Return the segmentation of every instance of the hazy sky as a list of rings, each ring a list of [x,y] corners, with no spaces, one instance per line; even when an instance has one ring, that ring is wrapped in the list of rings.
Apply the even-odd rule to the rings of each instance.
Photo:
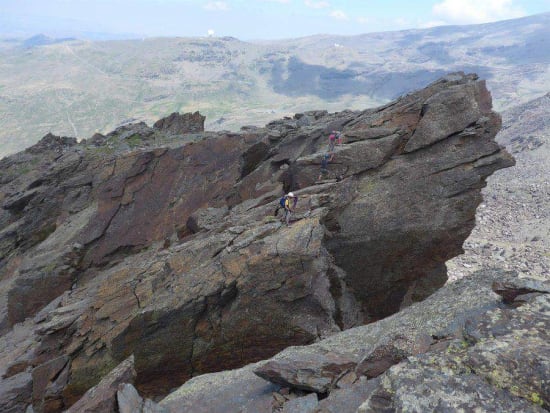
[[[242,40],[290,38],[322,33],[343,35],[413,28],[423,28],[436,25],[483,23],[541,13],[550,11],[550,0],[217,0],[0,0],[0,34],[44,33],[55,36],[72,34],[78,32],[128,33],[145,36],[233,36]]]

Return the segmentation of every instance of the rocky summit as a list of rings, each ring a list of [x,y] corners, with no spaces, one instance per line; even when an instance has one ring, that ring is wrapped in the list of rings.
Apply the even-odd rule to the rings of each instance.
[[[445,262],[461,253],[463,243],[475,225],[475,214],[488,175],[514,164],[513,158],[493,140],[501,125],[500,116],[492,110],[491,95],[478,76],[455,73],[381,107],[360,111],[310,111],[269,123],[264,127],[243,127],[239,133],[204,132],[204,117],[199,114],[171,115],[150,127],[143,123],[127,124],[104,136],[97,134],[85,141],[48,134],[32,148],[0,160],[0,412],[168,412],[451,411],[476,408],[497,411],[538,411],[549,406],[547,333],[549,285],[511,279],[487,288],[487,282],[506,278],[490,273],[442,289],[447,279]],[[289,226],[283,223],[278,199],[290,190],[299,198]],[[342,131],[343,141],[336,145],[324,174],[320,170],[332,130]],[[526,337],[519,355],[516,337]]]

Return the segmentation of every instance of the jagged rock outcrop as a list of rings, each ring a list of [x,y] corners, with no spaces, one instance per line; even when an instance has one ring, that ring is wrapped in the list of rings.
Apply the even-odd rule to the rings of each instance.
[[[73,146],[77,144],[77,139],[70,137],[62,137],[56,136],[51,133],[47,133],[39,142],[27,149],[25,151],[33,154],[40,154],[45,151],[55,151],[59,153],[63,151],[65,147],[66,148]]]
[[[408,411],[426,412],[456,411],[506,411],[543,412],[550,407],[550,391],[547,382],[550,372],[550,352],[547,345],[550,322],[550,283],[518,278],[516,274],[494,269],[479,272],[470,277],[448,284],[421,303],[417,303],[383,320],[339,333],[312,345],[288,348],[271,359],[233,371],[200,376],[188,382],[158,403],[171,412],[181,412],[180,403],[196,402],[197,412],[206,411],[206,406],[210,406],[209,412],[240,411],[244,404],[229,404],[225,411],[221,403],[230,394],[238,394],[243,383],[254,381],[254,376],[269,379],[263,383],[257,381],[253,390],[257,396],[248,400],[248,411],[274,411],[289,404],[295,397],[314,394],[322,397],[311,411],[319,413],[337,413]],[[372,378],[368,372],[368,365],[379,367],[378,377]],[[397,355],[392,361],[387,354]],[[262,407],[271,404],[272,410]]]
[[[37,411],[58,411],[71,405],[125,359],[134,355],[137,390],[145,397],[158,398],[198,374],[234,368],[266,358],[291,345],[304,345],[354,326],[378,320],[429,296],[446,282],[445,261],[461,252],[461,246],[474,224],[474,215],[486,177],[497,169],[513,165],[513,159],[493,141],[501,120],[491,109],[491,99],[484,83],[474,75],[453,74],[383,107],[359,112],[308,112],[239,133],[204,133],[199,137],[174,136],[167,120],[153,129],[139,124],[115,131],[99,146],[92,142],[24,152],[0,161],[0,250],[1,366],[2,384],[10,395],[10,382],[25,390],[15,399],[6,400],[3,407],[32,405]],[[423,351],[426,335],[381,341],[370,359],[365,353],[358,376],[375,377],[413,351]],[[341,129],[348,139],[336,149],[326,182],[317,182],[322,155],[326,150],[327,131]],[[300,197],[291,227],[286,227],[273,215],[279,196],[291,189]],[[315,379],[301,390],[327,392],[327,382]],[[42,386],[34,387],[36,372],[41,372]],[[314,399],[309,397],[294,403],[309,405]]]
[[[193,113],[194,114],[188,113],[185,114],[173,113],[171,115],[156,122],[153,127],[167,134],[172,135],[202,132],[204,131],[204,124],[206,117],[197,112]]]

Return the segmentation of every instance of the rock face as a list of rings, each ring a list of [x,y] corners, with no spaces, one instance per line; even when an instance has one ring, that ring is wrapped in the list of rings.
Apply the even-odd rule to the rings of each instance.
[[[32,404],[36,412],[53,412],[68,408],[125,359],[133,355],[137,390],[146,397],[158,398],[198,374],[236,368],[268,357],[291,345],[304,345],[351,327],[381,319],[429,296],[446,282],[445,261],[461,252],[461,245],[473,227],[475,212],[486,177],[497,169],[513,165],[513,160],[493,139],[500,126],[500,117],[491,110],[491,99],[484,82],[473,75],[453,74],[383,107],[359,112],[308,112],[240,133],[202,133],[199,139],[185,137],[173,116],[151,128],[132,124],[90,143],[45,145],[1,160],[0,213],[0,361],[5,408]],[[318,356],[330,364],[329,376],[296,386],[293,372],[274,378],[281,366],[265,364],[262,377],[305,391],[327,392],[335,379],[353,385],[346,363],[362,365],[355,375],[374,379],[394,364],[432,344],[429,334],[402,337],[397,334],[378,344],[371,355]],[[280,195],[292,189],[299,199],[290,227],[284,226],[274,214]],[[336,147],[325,181],[317,181],[330,130],[343,130],[345,143]],[[292,404],[310,406],[315,399],[304,394]],[[129,389],[121,389],[123,398],[140,404]],[[16,395],[10,384],[22,390]]]
[[[240,411],[238,406],[226,410],[218,404],[228,394],[237,394],[242,384],[253,380],[253,375],[269,379],[262,384],[256,382],[254,394],[263,394],[262,404],[270,402],[275,406],[290,407],[292,399],[310,394],[323,396],[310,411],[321,413],[334,412],[342,413],[412,411],[418,412],[499,411],[546,412],[550,404],[550,390],[546,382],[550,372],[550,352],[547,345],[550,322],[550,282],[516,278],[517,274],[492,268],[445,286],[421,303],[416,303],[396,314],[375,323],[350,329],[308,346],[291,347],[268,360],[233,371],[200,376],[185,384],[160,402],[159,406],[169,408],[191,400],[209,400],[210,412]],[[378,378],[370,377],[368,366],[378,366]],[[261,408],[260,400],[256,399],[257,412],[278,411]],[[208,380],[209,387],[193,385]],[[392,353],[397,356],[391,363],[387,356]]]
[[[460,277],[487,266],[496,266],[517,271],[521,276],[550,275],[550,179],[550,120],[550,94],[548,93],[536,99],[503,112],[503,128],[496,138],[498,142],[506,146],[516,159],[516,166],[502,171],[490,177],[488,186],[483,189],[484,200],[476,212],[476,226],[464,244],[465,253],[447,263],[450,278]]]

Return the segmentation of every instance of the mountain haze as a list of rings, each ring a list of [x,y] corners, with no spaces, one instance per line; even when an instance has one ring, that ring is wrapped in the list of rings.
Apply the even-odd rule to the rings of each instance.
[[[250,43],[233,38],[160,38],[99,42],[41,38],[0,41],[0,156],[5,156],[34,143],[47,132],[87,139],[95,132],[106,132],[122,124],[139,120],[147,123],[176,111],[185,112],[199,110],[206,115],[206,127],[210,130],[234,130],[244,124],[262,125],[273,119],[316,107],[332,111],[363,108],[383,103],[432,81],[451,71],[475,72],[486,79],[498,111],[538,97],[546,92],[550,83],[550,47],[550,12],[539,15],[482,25],[437,27],[429,29],[366,34],[357,36],[335,36],[321,35],[282,41]]]

